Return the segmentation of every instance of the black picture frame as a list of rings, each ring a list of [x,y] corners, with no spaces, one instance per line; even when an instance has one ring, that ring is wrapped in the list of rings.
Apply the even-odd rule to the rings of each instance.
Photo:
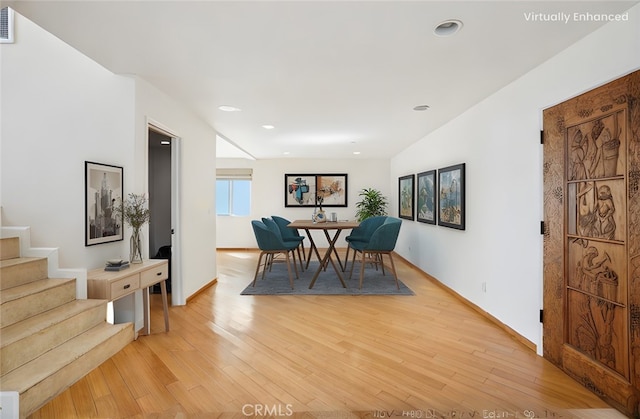
[[[333,173],[319,174],[300,174],[294,173],[284,175],[284,185],[285,189],[284,200],[285,207],[319,207],[318,197],[322,197],[322,207],[348,207],[348,174],[344,173],[332,174]]]
[[[85,161],[85,246],[89,246],[123,240],[123,224],[121,215],[113,210],[114,205],[122,202],[124,192],[123,183],[123,167],[100,163]]]
[[[429,170],[417,174],[416,203],[417,201],[416,212],[416,221],[429,224],[436,224],[438,210],[437,203],[437,197],[438,195],[436,170]]]
[[[414,212],[415,174],[399,177],[398,188],[398,213],[400,218],[410,220],[414,220]]]
[[[461,230],[465,230],[465,215],[466,211],[465,194],[466,185],[465,174],[465,163],[463,163],[443,168],[438,170],[438,189],[439,193],[438,206],[438,225]]]

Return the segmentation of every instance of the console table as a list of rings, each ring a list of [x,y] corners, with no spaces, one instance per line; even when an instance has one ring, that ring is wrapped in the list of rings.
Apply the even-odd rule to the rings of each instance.
[[[165,330],[169,332],[169,325],[168,304],[166,288],[166,280],[168,276],[168,260],[146,260],[139,264],[131,264],[129,268],[119,271],[106,271],[102,268],[89,271],[87,275],[87,294],[89,299],[104,299],[111,302],[139,290],[143,291],[144,321],[143,334],[150,334],[150,314],[148,288],[160,282],[165,322]]]

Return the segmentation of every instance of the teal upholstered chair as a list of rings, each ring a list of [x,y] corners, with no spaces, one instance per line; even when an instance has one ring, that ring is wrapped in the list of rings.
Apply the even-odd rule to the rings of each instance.
[[[252,286],[255,286],[259,270],[262,265],[262,260],[264,256],[265,258],[262,276],[264,280],[266,270],[270,267],[274,255],[279,254],[285,254],[291,288],[294,289],[294,284],[291,269],[291,263],[289,253],[293,253],[298,244],[285,244],[281,237],[275,233],[262,222],[258,220],[253,220],[252,225],[258,246],[261,250]],[[298,277],[297,267],[294,254],[294,259],[293,263],[296,275]]]
[[[363,241],[350,241],[348,246],[354,250],[353,259],[350,274],[350,278],[353,273],[357,253],[360,252],[362,255],[360,271],[360,278],[359,287],[362,288],[364,276],[365,262],[365,255],[369,254],[378,257],[381,265],[383,274],[385,274],[384,267],[383,255],[388,255],[390,260],[390,265],[398,290],[399,284],[392,256],[392,251],[394,250],[400,230],[402,219],[391,217],[387,217],[383,224],[374,230],[367,242]]]
[[[287,227],[292,222],[282,217],[273,215],[271,218],[276,223],[280,230],[283,240],[288,241],[298,241],[302,249],[302,253],[304,260],[306,257],[304,243],[305,236],[300,235],[297,229]]]
[[[302,271],[303,267],[302,259],[300,253],[300,241],[296,239],[292,240],[285,238],[282,233],[280,228],[276,222],[271,218],[262,218],[262,221],[267,227],[270,230],[280,238],[286,246],[292,249],[292,253],[295,261],[295,251],[297,251],[299,261]]]
[[[349,235],[345,239],[348,245],[346,254],[344,270],[346,270],[348,259],[349,261],[349,254],[351,246],[348,246],[352,242],[368,242],[371,236],[375,230],[383,224],[388,217],[386,216],[374,216],[368,218],[364,220],[360,223],[359,227],[353,229]]]

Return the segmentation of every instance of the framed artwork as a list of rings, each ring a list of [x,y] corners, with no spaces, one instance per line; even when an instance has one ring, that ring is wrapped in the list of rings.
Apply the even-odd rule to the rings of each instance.
[[[85,161],[85,246],[87,246],[123,240],[123,225],[121,217],[113,209],[115,204],[123,201],[123,167]]]
[[[438,189],[439,187],[439,200],[438,225],[463,230],[465,229],[465,163],[447,167],[439,170]]]
[[[436,224],[437,202],[437,184],[436,171],[433,170],[418,173],[417,178],[417,210],[416,217],[417,221],[430,224]]]
[[[285,174],[285,207],[315,207],[321,205],[324,207],[347,207],[347,182],[348,178],[347,174]]]
[[[410,220],[414,220],[414,181],[415,177],[413,174],[405,176],[399,178],[399,217]]]

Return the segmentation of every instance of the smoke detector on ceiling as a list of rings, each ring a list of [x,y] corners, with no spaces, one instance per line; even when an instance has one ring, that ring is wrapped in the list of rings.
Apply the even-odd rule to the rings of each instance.
[[[434,30],[434,34],[437,36],[444,37],[452,36],[458,32],[459,32],[463,25],[463,23],[459,20],[454,19],[450,19],[442,22],[437,25]]]

